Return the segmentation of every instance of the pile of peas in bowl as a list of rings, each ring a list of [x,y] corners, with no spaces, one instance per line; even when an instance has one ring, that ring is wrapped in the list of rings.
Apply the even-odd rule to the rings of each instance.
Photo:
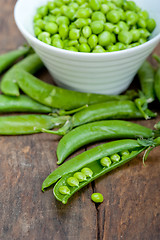
[[[153,18],[149,18],[149,13],[137,6],[135,2],[123,0],[53,0],[55,1],[50,1],[45,5],[38,8],[35,16],[34,17],[34,32],[36,37],[41,41],[52,46],[63,49],[78,52],[97,53],[110,52],[128,49],[142,44],[146,42],[156,26],[156,22]]]

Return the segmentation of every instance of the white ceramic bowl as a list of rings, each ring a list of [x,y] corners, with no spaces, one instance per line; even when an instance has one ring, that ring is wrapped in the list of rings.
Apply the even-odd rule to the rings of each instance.
[[[16,23],[20,31],[42,60],[57,84],[62,87],[83,92],[91,92],[105,94],[118,94],[127,89],[134,77],[137,71],[145,59],[149,56],[160,40],[160,7],[159,0],[135,0],[138,6],[148,11],[151,17],[152,17],[156,20],[157,26],[152,35],[151,39],[147,42],[137,47],[121,51],[106,53],[89,53],[73,52],[53,47],[46,44],[40,41],[34,37],[33,24],[33,18],[38,7],[46,4],[49,0],[18,0],[16,4],[14,14]]]

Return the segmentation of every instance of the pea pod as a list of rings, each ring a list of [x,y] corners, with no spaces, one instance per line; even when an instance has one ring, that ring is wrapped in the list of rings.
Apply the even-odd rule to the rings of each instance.
[[[20,112],[27,112],[44,113],[50,113],[55,110],[51,109],[53,108],[48,107],[37,102],[27,96],[23,95],[21,95],[17,97],[2,95],[0,95],[0,113]]]
[[[21,47],[16,50],[11,51],[7,53],[0,55],[0,74],[8,68],[20,57],[28,53],[28,52],[30,48],[27,46],[25,47]]]
[[[154,87],[156,95],[156,96],[160,102],[160,68],[159,66],[155,74],[155,78]],[[160,65],[160,57],[158,55],[154,54],[153,56],[157,61]]]
[[[140,81],[141,89],[143,93],[146,98],[148,103],[152,102],[152,100],[153,102],[155,98],[154,85],[154,70],[150,63],[147,61],[145,61],[141,67],[138,72],[138,76]]]
[[[62,123],[63,125],[65,120],[66,122],[68,118],[68,116],[65,117],[65,119],[61,117],[55,118],[51,116],[45,115],[39,115],[29,114],[31,115],[27,115],[9,116],[4,116],[0,117],[0,135],[17,135],[28,134],[37,133],[39,132],[38,128],[43,128],[51,129],[55,127],[60,126]]]
[[[144,118],[144,115],[150,117],[155,117],[156,113],[151,112],[147,107],[146,103],[143,101],[139,101],[139,104],[143,104],[144,105],[138,107],[142,109],[140,110],[139,110],[136,103],[132,101],[128,100],[123,100],[125,101],[113,101],[96,104],[91,105],[76,113],[70,118],[63,127],[56,131],[48,131],[42,128],[42,132],[46,132],[54,134],[63,135],[64,135],[73,128],[87,123],[101,120],[112,119],[127,119]]]
[[[14,73],[14,69],[22,69],[26,71],[31,73],[32,74],[36,73],[43,65],[42,61],[40,59],[37,54],[31,54],[21,61],[16,64],[10,69],[8,71],[3,77],[1,81],[1,83],[0,87],[2,92],[7,95],[14,96],[18,96],[20,95],[19,88],[16,82],[18,82],[17,81],[16,77]]]
[[[78,149],[83,146],[97,141],[109,139],[135,138],[150,138],[154,136],[155,136],[156,132],[146,127],[130,122],[118,120],[107,120],[105,121],[99,121],[91,123],[85,124],[74,129],[69,132],[64,136],[63,136],[59,142],[57,149],[57,156],[58,160],[57,164],[61,164],[69,155]]]
[[[100,145],[94,148],[88,150],[71,159],[60,166],[51,173],[44,181],[42,185],[42,191],[49,187],[58,181],[54,189],[54,193],[57,199],[63,201],[61,202],[66,203],[68,199],[74,192],[79,190],[79,189],[100,176],[122,165],[138,155],[140,153],[148,148],[153,147],[160,145],[160,138],[154,140],[135,140],[127,139],[110,142]],[[87,181],[81,182],[77,188],[72,188],[69,195],[67,196],[58,195],[57,190],[58,190],[58,186],[65,185],[66,179],[67,178],[75,174],[75,172],[82,170],[84,168],[89,168],[94,174],[89,178],[87,178]],[[107,156],[111,156],[114,154],[119,154],[125,150],[129,151],[130,155],[125,156],[121,157],[120,161],[116,162],[110,165],[107,169],[100,165],[100,160]]]
[[[92,104],[100,102],[115,100],[120,100],[129,99],[133,97],[131,93],[131,95],[112,96],[96,94],[88,93],[83,93],[65,89],[60,88],[49,84],[42,81],[28,73],[19,69],[16,69],[15,72],[16,80],[19,86],[24,93],[32,98],[37,101],[45,105],[56,108],[67,110],[69,110],[80,107],[86,104]]]

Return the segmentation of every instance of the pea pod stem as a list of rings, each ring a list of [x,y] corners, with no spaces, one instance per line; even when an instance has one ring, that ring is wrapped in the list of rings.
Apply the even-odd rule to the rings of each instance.
[[[128,99],[134,95],[132,93],[131,96],[127,95],[113,96],[96,94],[88,93],[83,93],[65,89],[60,88],[49,84],[42,81],[28,73],[22,70],[18,69],[16,69],[15,74],[17,82],[19,86],[24,93],[32,98],[37,101],[45,105],[55,108],[66,110],[72,110],[83,106],[87,104],[91,104],[100,103],[105,101],[120,100]]]
[[[36,73],[41,67],[42,69],[43,64],[38,55],[34,53],[28,56],[27,57],[16,64],[10,69],[9,69],[3,77],[1,81],[0,87],[2,92],[7,95],[12,96],[18,96],[20,95],[19,88],[17,84],[17,80],[15,75],[14,72],[15,69],[23,69],[23,70],[28,72],[32,74]]]
[[[30,48],[31,47],[25,46],[21,46],[23,47],[19,47],[18,49],[8,52],[4,54],[0,55],[0,75],[3,72],[13,64],[19,57],[23,56],[29,52]]]

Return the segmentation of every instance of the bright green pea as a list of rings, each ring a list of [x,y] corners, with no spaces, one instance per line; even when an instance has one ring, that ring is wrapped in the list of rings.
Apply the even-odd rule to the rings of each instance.
[[[89,4],[92,10],[95,11],[100,10],[101,5],[101,1],[99,0],[89,0]]]
[[[38,35],[38,39],[41,41],[42,41],[47,38],[50,38],[50,33],[46,32],[42,32]]]
[[[66,186],[60,186],[59,188],[59,192],[64,195],[70,194],[70,189]]]
[[[129,12],[126,12],[126,20],[128,25],[135,25],[136,24],[138,20],[138,16],[135,12],[131,11],[127,11]]]
[[[116,162],[120,161],[120,156],[118,154],[114,154],[110,156],[110,158],[112,162]]]
[[[130,153],[128,150],[124,150],[120,152],[120,155],[123,157],[127,157],[131,154]]]
[[[85,0],[76,0],[79,5],[81,5],[85,3]]]
[[[97,35],[93,34],[88,38],[88,43],[91,49],[95,48],[96,47],[98,42],[98,38]]]
[[[79,186],[79,182],[77,178],[75,177],[69,177],[67,180],[68,185],[72,187]]]
[[[149,15],[147,11],[145,9],[144,11],[140,11],[138,14],[139,17],[145,19],[143,20],[147,20],[149,17]]]
[[[79,50],[81,52],[88,52],[89,53],[90,52],[90,48],[88,44],[86,43],[82,43],[81,45],[80,43]]]
[[[140,36],[143,38],[147,38],[152,34],[146,29],[141,28],[139,29],[138,29],[140,33]]]
[[[122,6],[124,2],[124,0],[112,0],[113,3],[118,7],[122,7]]]
[[[79,43],[82,44],[83,43],[87,43],[87,39],[85,37],[81,36],[79,39]]]
[[[51,38],[52,40],[56,38],[60,39],[61,38],[59,34],[54,34]]]
[[[98,34],[102,32],[104,28],[104,24],[103,21],[93,21],[92,23],[91,21],[90,27],[91,25],[91,29],[94,34]]]
[[[65,49],[69,48],[68,43],[70,42],[68,41],[70,40],[66,39],[63,41],[64,45],[64,49]]]
[[[69,33],[69,39],[71,40],[75,40],[79,39],[80,35],[80,30],[78,29],[74,29],[74,28],[70,30]]]
[[[67,24],[61,24],[59,27],[59,34],[62,39],[63,40],[67,38],[68,37],[69,29]]]
[[[82,182],[86,180],[86,177],[84,173],[80,172],[76,172],[74,175],[74,177],[78,179],[79,182]]]
[[[92,21],[103,20],[101,21],[106,22],[106,18],[104,14],[103,13],[99,11],[95,11],[94,13],[93,11],[92,18],[91,17]]]
[[[65,15],[65,14],[69,8],[68,6],[64,5],[63,4],[60,8],[61,14],[64,15]]]
[[[120,30],[119,26],[115,25],[113,31],[113,33],[118,34],[119,34]]]
[[[117,9],[117,6],[113,3],[110,1],[108,1],[107,4],[109,8],[110,11],[113,10]]]
[[[115,25],[109,22],[105,22],[107,23],[104,23],[104,30],[111,32],[113,32],[113,31],[115,27]]]
[[[62,40],[58,38],[54,38],[52,42],[52,45],[55,47],[63,49],[64,48],[64,44]]]
[[[91,52],[96,53],[102,53],[106,52],[106,51],[102,46],[98,45],[93,49],[93,51]]]
[[[117,25],[119,27],[120,31],[124,31],[122,30],[128,31],[129,29],[129,27],[126,22],[122,21],[119,21]]]
[[[37,9],[37,13],[41,15],[43,17],[47,15],[48,13],[48,7],[46,6],[42,6]]]
[[[115,44],[116,42],[116,35],[113,33],[111,33],[111,43]]]
[[[147,26],[146,27],[149,32],[153,32],[154,28],[155,30],[156,24],[156,23],[154,19],[153,18],[149,18],[151,19],[148,19],[146,23],[147,23]]]
[[[108,47],[108,51],[111,52],[118,51],[120,49],[115,45],[111,45],[109,46]]]
[[[126,14],[124,10],[122,9],[118,9],[118,10],[120,14],[120,20],[125,21],[126,19]]]
[[[77,28],[81,28],[87,25],[87,19],[83,18],[79,18],[75,21],[74,22],[74,23]]]
[[[46,16],[43,18],[45,22],[56,22],[56,16],[51,15],[47,15],[49,16]]]
[[[53,34],[57,33],[58,29],[58,27],[56,23],[52,22],[47,22],[45,26],[45,30],[51,34]]]
[[[66,4],[66,5],[70,3],[70,0],[63,0],[63,3]],[[61,6],[66,6],[64,5],[63,5]]]
[[[104,157],[100,160],[100,164],[104,167],[109,167],[112,163],[109,157]]]
[[[76,17],[79,18],[89,18],[90,16],[90,10],[88,8],[84,9],[83,8],[79,8],[76,13]]]
[[[81,170],[81,171],[87,178],[91,178],[93,174],[93,171],[89,168],[86,167]]]
[[[120,42],[117,42],[115,45],[117,46],[119,50],[125,50],[126,49],[126,45]]]
[[[144,43],[148,41],[144,38],[140,38],[139,40],[139,44],[143,44]]]
[[[71,2],[68,6],[75,9],[76,11],[79,7],[78,3],[74,2]]]
[[[132,34],[132,40],[133,42],[137,42],[140,38],[141,37],[141,33],[140,33],[139,29],[133,29],[129,32]]]
[[[100,193],[93,193],[91,196],[91,200],[96,203],[102,203],[103,201],[103,195]]]
[[[35,20],[34,27],[38,27],[42,30],[46,29],[45,28],[45,21],[41,19],[38,19],[36,22]]]
[[[121,31],[118,35],[118,40],[123,43],[128,45],[129,44],[132,42],[132,33],[129,31]]]
[[[60,8],[54,8],[54,9],[50,11],[53,15],[57,16],[57,15],[61,14],[61,12]]]
[[[56,5],[57,8],[58,6],[58,8],[62,6],[63,4],[64,3],[60,0],[54,0],[54,1]]]
[[[59,16],[58,18],[57,16],[56,23],[59,25],[64,24],[69,25],[70,21],[68,18],[69,17],[63,16]]]
[[[135,2],[133,1],[124,1],[123,7],[125,11],[129,10],[133,11],[137,11],[136,10],[137,7]]]
[[[78,52],[78,49],[76,47],[72,46],[70,47],[64,48],[67,50],[71,51]]]
[[[140,45],[140,43],[138,42],[134,42],[136,43],[133,43],[129,45],[131,49],[132,48]]]
[[[53,1],[49,1],[47,4],[49,11],[53,10],[56,6],[55,2]]]
[[[141,28],[146,28],[147,26],[147,21],[142,18],[139,18],[137,22],[138,27]]]
[[[90,3],[86,2],[82,4],[82,6],[81,4],[79,8],[90,8],[89,5],[89,4]],[[90,11],[90,10],[89,9],[89,11]]]
[[[104,3],[105,4],[101,4],[101,6],[100,11],[104,14],[106,14],[109,10],[109,9],[108,5]]]
[[[68,17],[69,19],[73,21],[73,20],[75,17],[76,10],[72,7],[68,7],[66,11],[65,10],[64,15]]]
[[[40,19],[42,19],[42,16],[41,15],[37,13],[34,17],[34,22],[35,22]]]
[[[101,46],[107,46],[111,41],[111,33],[107,31],[103,31],[103,32],[99,34],[98,39],[98,41]]]
[[[41,33],[42,33],[42,30],[38,27],[35,26],[34,28],[34,32],[36,37]]]
[[[109,22],[114,23],[114,24],[119,22],[121,17],[120,12],[116,10],[111,10],[113,11],[109,11],[107,14],[107,18]]]
[[[91,36],[92,32],[91,28],[88,26],[84,26],[82,30],[83,35],[85,38],[89,38]]]
[[[72,40],[68,41],[68,46],[74,46],[78,45],[78,40]]]
[[[77,29],[77,28],[74,22],[72,22],[69,26],[70,31],[72,29]]]

